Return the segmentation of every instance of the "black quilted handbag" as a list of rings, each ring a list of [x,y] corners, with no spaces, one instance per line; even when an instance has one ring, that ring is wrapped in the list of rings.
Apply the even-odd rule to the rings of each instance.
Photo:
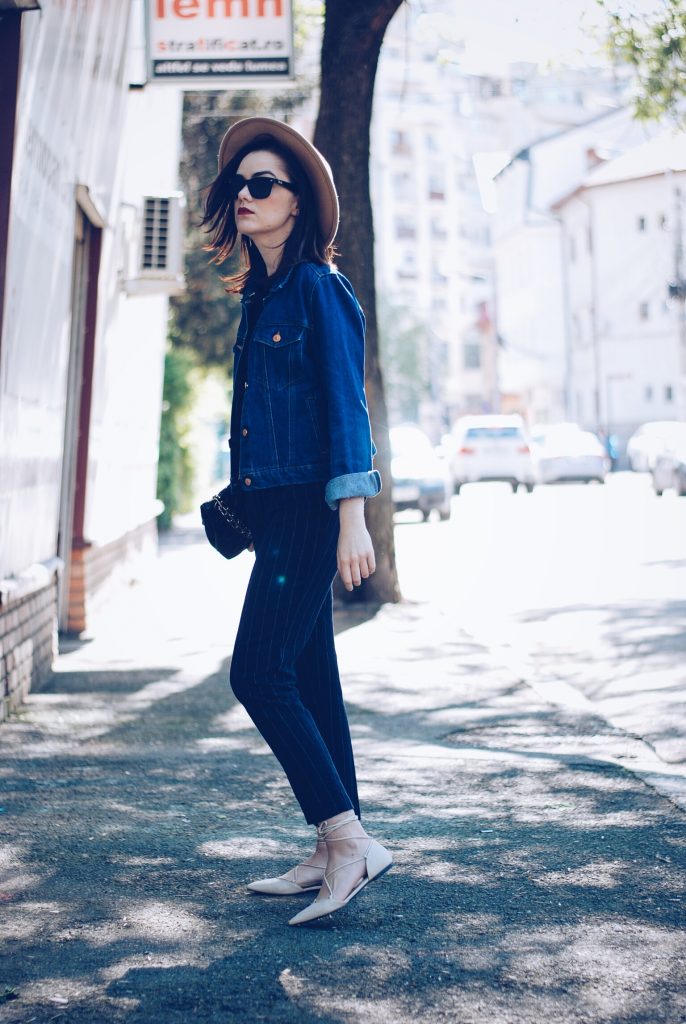
[[[202,522],[210,544],[226,558],[233,558],[247,548],[253,542],[249,527],[240,519],[237,509],[236,496],[229,485],[200,506]]]

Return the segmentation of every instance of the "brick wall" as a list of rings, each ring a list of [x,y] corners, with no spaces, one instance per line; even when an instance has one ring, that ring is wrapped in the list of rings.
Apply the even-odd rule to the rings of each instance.
[[[72,555],[69,590],[67,632],[80,633],[97,627],[97,613],[107,601],[114,587],[127,584],[145,573],[145,560],[157,553],[157,527],[156,520],[151,520],[110,543],[98,546],[86,545],[72,550]]]
[[[57,652],[57,575],[46,572],[43,579],[29,582],[13,590],[0,590],[0,722],[6,719],[10,712],[24,701],[30,689],[38,687],[49,677],[53,660]]]
[[[57,587],[59,559],[36,567],[24,577],[0,582],[0,723],[25,700],[30,690],[39,688],[50,676],[53,661],[58,652]],[[107,603],[115,588],[143,576],[150,558],[157,554],[157,525],[154,519],[112,542],[101,546],[89,545],[73,551],[68,610],[68,631],[78,633],[87,630],[96,633],[106,615]]]

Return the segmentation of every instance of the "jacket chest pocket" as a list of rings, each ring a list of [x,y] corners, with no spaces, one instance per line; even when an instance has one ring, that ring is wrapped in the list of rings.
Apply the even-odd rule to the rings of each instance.
[[[254,335],[256,363],[255,378],[270,389],[281,390],[293,385],[305,378],[304,347],[307,328],[302,325],[276,324],[267,325],[260,324]]]

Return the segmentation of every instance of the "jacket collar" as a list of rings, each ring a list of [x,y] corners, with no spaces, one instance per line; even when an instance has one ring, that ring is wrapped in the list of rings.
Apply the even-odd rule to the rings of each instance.
[[[265,294],[265,298],[283,288],[287,282],[298,264],[294,263],[287,271],[281,275],[277,274],[276,279],[269,289]],[[246,289],[242,295],[241,300],[243,304],[254,296],[258,290],[255,286],[248,283]]]

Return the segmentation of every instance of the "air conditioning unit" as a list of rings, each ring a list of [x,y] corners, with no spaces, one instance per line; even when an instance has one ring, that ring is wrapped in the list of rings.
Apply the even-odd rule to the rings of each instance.
[[[137,227],[136,266],[132,274],[125,276],[124,288],[128,295],[160,294],[175,295],[185,291],[183,255],[185,198],[183,193],[176,192],[165,195],[143,197],[139,223]]]

